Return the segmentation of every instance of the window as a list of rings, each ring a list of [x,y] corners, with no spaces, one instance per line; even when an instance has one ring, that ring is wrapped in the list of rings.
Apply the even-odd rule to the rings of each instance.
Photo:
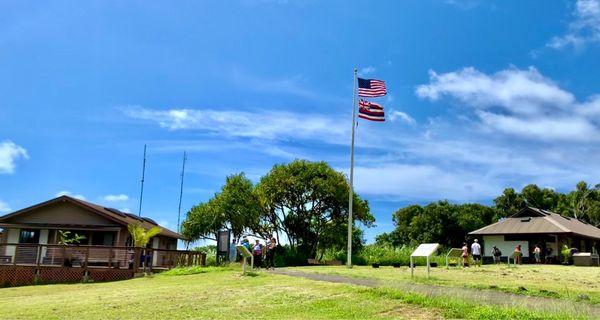
[[[22,229],[20,233],[19,243],[36,244],[40,243],[39,242],[40,233],[39,230],[26,229]]]
[[[114,244],[114,240],[115,236],[114,232],[93,232],[92,235],[92,245],[109,246],[113,246]]]

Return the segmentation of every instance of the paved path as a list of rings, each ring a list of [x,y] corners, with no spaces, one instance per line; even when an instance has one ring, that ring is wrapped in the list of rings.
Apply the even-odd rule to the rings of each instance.
[[[536,297],[503,292],[500,291],[458,287],[451,287],[394,281],[387,281],[383,282],[379,280],[370,278],[355,278],[337,275],[315,273],[295,271],[284,268],[280,268],[270,272],[277,274],[304,278],[319,281],[356,285],[374,288],[389,288],[424,294],[428,296],[437,296],[459,298],[472,302],[495,305],[506,307],[520,307],[531,310],[565,312],[574,315],[586,315],[594,319],[600,319],[600,306],[587,303],[554,298]]]

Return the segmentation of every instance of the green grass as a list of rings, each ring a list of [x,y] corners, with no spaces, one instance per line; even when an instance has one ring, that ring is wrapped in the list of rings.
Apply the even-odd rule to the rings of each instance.
[[[452,268],[448,270],[444,267],[431,268],[431,279],[426,279],[425,267],[418,267],[415,272],[415,278],[411,279],[409,267],[400,268],[384,267],[377,269],[369,267],[355,266],[352,270],[344,267],[322,266],[294,268],[298,271],[342,275],[361,278],[373,278],[383,280],[389,284],[415,282],[453,287],[465,287],[481,289],[489,289],[527,295],[584,301],[594,304],[600,304],[600,268],[553,265],[523,265],[516,267],[508,267],[504,265],[485,265],[480,268],[473,267],[464,269]]]
[[[387,288],[379,289],[315,281],[305,279],[259,272],[246,276],[241,276],[240,267],[220,268],[194,268],[177,269],[150,277],[117,282],[62,285],[47,285],[0,289],[0,318],[7,319],[179,319],[187,318],[206,319],[387,319],[435,319],[452,318],[485,319],[571,319],[574,315],[541,313],[515,308],[502,308],[472,304],[454,299],[426,297],[420,294],[409,293]],[[344,272],[343,268],[312,268],[312,270]],[[374,270],[358,268],[353,270],[359,273]]]

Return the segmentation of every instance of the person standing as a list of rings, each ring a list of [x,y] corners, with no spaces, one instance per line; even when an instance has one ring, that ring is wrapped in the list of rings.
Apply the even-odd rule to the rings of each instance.
[[[502,254],[500,250],[497,246],[493,246],[492,252],[491,252],[494,259],[494,261],[497,265],[498,264],[502,261],[500,261],[501,255]]]
[[[540,264],[541,262],[541,247],[540,249],[539,245],[536,245],[533,251],[536,264]]]
[[[520,266],[521,262],[522,252],[521,246],[520,244],[516,246],[513,254],[514,256],[515,264],[519,264]]]
[[[266,250],[266,266],[267,270],[269,269],[273,270],[274,268],[274,256],[277,243],[276,239],[275,239],[272,235],[267,243]]]
[[[259,240],[257,239],[255,242],[254,246],[252,251],[254,259],[254,267],[259,269],[262,265],[262,261],[263,247]]]
[[[472,245],[471,246],[471,251],[473,258],[475,267],[476,266],[481,266],[481,246],[478,242],[478,239],[474,239],[474,241]]]
[[[462,259],[463,267],[464,268],[468,267],[468,257],[469,253],[468,252],[468,248],[467,243],[463,243],[462,252],[461,257],[462,255]]]

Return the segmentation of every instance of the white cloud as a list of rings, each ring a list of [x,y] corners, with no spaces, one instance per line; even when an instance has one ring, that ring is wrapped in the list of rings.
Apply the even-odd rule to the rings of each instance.
[[[561,49],[567,47],[572,47],[576,49],[581,49],[587,44],[595,44],[600,43],[600,0],[577,0],[573,14],[574,16],[574,21],[570,23],[568,31],[562,36],[558,36],[551,39],[547,46],[556,49]]]
[[[369,167],[359,166],[355,168],[355,186],[359,194],[383,197],[401,198],[415,200],[428,200],[447,199],[467,201],[481,200],[496,196],[502,189],[498,182],[491,184],[489,180],[484,180],[477,173],[460,170],[446,171],[434,165],[424,164],[386,164],[376,167]]]
[[[448,97],[455,99],[463,106],[475,109],[475,116],[479,118],[483,128],[526,138],[550,141],[554,139],[570,141],[579,141],[600,140],[600,130],[591,115],[600,115],[600,98],[593,96],[583,103],[578,102],[573,94],[561,88],[550,79],[544,76],[533,67],[523,70],[511,68],[489,75],[470,67],[458,71],[440,74],[430,70],[430,84],[417,86],[416,93],[419,97],[435,101]]]
[[[301,139],[313,139],[318,137],[334,140],[347,136],[348,128],[334,118],[321,115],[271,111],[250,112],[202,109],[177,109],[159,110],[140,107],[128,107],[122,109],[126,116],[137,119],[152,121],[169,130],[202,130],[228,137],[237,137],[256,138],[272,140]]]
[[[130,209],[128,208],[122,208],[118,210],[122,211],[120,212],[128,213],[132,213]]]
[[[500,107],[509,111],[522,114],[534,114],[539,112],[543,106],[568,107],[575,101],[572,94],[561,89],[549,79],[544,77],[533,67],[523,70],[512,68],[488,75],[479,71],[472,67],[468,67],[458,71],[440,74],[430,70],[430,84],[417,86],[416,92],[419,97],[435,101],[445,96],[451,96],[465,105],[483,109],[495,107]]]
[[[389,113],[390,120],[393,122],[399,120],[406,123],[411,125],[415,125],[416,123],[415,119],[403,112],[394,110],[392,110]]]
[[[28,155],[26,150],[22,147],[17,145],[8,139],[4,141],[0,142],[0,174],[10,174],[14,172],[15,168],[15,160],[21,158],[28,159]]]
[[[86,200],[85,196],[84,196],[80,194],[73,194],[73,193],[69,191],[64,190],[55,194],[55,197],[59,197],[64,195],[69,196],[73,198],[79,199],[82,200]]]
[[[368,67],[364,67],[359,70],[359,74],[362,75],[368,75],[374,73],[376,70],[376,68],[372,66],[366,66]]]
[[[105,200],[111,202],[127,201],[130,198],[126,195],[124,194],[118,194],[116,195],[107,195],[102,198]]]
[[[1,200],[0,201],[0,214],[3,214],[11,212],[12,210],[9,205],[5,202]]]

